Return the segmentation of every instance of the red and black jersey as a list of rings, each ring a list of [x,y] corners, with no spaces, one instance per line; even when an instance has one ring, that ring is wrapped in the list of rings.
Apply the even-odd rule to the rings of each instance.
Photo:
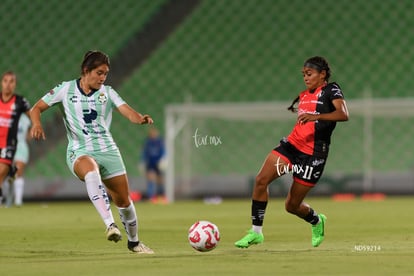
[[[299,150],[304,153],[311,155],[327,155],[331,139],[331,135],[336,125],[336,121],[327,121],[319,120],[302,124],[296,123],[292,131],[287,138],[288,141]],[[335,108],[332,102],[335,99],[343,99],[344,97],[342,91],[337,83],[333,82],[319,87],[313,91],[307,90],[301,92],[299,96],[298,115],[305,113],[316,114],[320,114],[333,112]]]
[[[30,109],[30,105],[28,101],[23,97],[19,95],[14,95],[11,99],[6,102],[3,101],[0,94],[0,149],[4,149],[9,148],[15,148],[17,144],[17,138],[18,124],[21,114],[26,112]],[[0,158],[4,158],[9,159],[9,156],[0,156]]]

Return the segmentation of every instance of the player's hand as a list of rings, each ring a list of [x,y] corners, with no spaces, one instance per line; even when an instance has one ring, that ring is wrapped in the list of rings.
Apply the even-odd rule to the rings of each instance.
[[[35,140],[40,140],[40,139],[44,140],[46,139],[45,134],[41,125],[33,125],[30,132],[32,138],[37,139]]]
[[[146,115],[148,114],[144,115],[143,116],[141,124],[153,124],[153,119],[149,116],[151,115]]]
[[[298,116],[297,123],[300,124],[305,124],[307,122],[314,121],[318,120],[318,115],[314,114],[307,113],[303,113]]]

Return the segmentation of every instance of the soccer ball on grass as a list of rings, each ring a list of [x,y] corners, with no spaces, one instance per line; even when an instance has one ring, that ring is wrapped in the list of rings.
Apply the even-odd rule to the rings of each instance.
[[[201,252],[205,252],[213,250],[218,244],[220,240],[220,235],[218,227],[214,224],[208,221],[202,220],[203,221],[198,221],[193,224],[190,228],[188,232],[188,239],[191,246],[196,250]]]

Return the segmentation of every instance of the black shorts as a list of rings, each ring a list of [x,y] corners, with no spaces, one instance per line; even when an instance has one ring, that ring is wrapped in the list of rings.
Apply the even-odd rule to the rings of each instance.
[[[326,162],[328,156],[322,157],[318,157],[311,155],[306,154],[300,151],[291,144],[286,140],[282,139],[279,145],[275,148],[274,148],[273,152],[282,158],[289,166],[285,168],[279,168],[279,174],[292,173],[294,180],[298,183],[308,186],[313,187],[318,181],[322,175]]]
[[[16,147],[14,146],[8,146],[5,148],[0,148],[0,162],[3,163],[11,165],[13,163],[14,155],[15,157]]]
[[[163,174],[162,173],[160,169],[159,168],[158,164],[151,163],[147,163],[146,166],[146,171],[149,172],[153,172],[157,175],[159,176]]]

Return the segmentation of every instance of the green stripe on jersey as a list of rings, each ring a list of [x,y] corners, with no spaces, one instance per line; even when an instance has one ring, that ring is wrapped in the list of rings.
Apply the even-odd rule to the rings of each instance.
[[[68,148],[75,149],[79,148],[81,145],[86,143],[85,135],[80,132],[74,132],[73,129],[83,129],[81,120],[83,116],[81,110],[79,112],[79,106],[74,104],[79,100],[80,100],[79,95],[81,93],[77,93],[76,80],[70,82],[65,100],[63,101],[64,109],[70,112],[64,112],[65,116],[65,120],[69,127],[68,132],[68,139],[69,143]]]

